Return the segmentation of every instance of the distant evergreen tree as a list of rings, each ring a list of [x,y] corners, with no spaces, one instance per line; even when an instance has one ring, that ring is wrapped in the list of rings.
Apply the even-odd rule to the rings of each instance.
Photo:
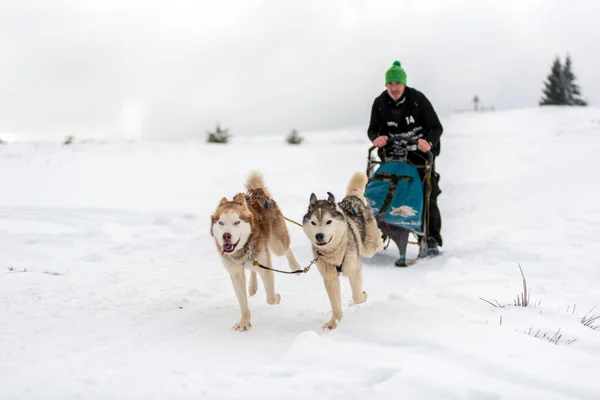
[[[207,141],[210,143],[220,143],[224,144],[228,142],[228,141],[231,136],[228,132],[228,129],[221,129],[220,124],[217,124],[215,132],[208,132],[208,136]]]
[[[544,97],[542,99],[539,104],[542,105],[567,105],[567,99],[565,90],[563,68],[561,64],[560,59],[556,57],[552,66],[551,71],[547,78],[543,92]]]
[[[573,72],[571,58],[567,55],[564,66],[561,63],[559,57],[556,57],[553,63],[550,74],[548,76],[546,82],[544,82],[543,97],[539,103],[541,105],[568,105],[587,106],[586,102],[580,98],[580,88],[576,81],[578,81]]]
[[[586,106],[588,104],[580,98],[580,86],[576,83],[577,79],[574,74],[572,70],[572,64],[571,59],[569,55],[567,55],[564,66],[563,71],[563,76],[565,88],[567,104],[570,105]]]
[[[303,140],[303,137],[301,137],[296,129],[293,129],[286,139],[287,143],[295,145],[301,144]]]

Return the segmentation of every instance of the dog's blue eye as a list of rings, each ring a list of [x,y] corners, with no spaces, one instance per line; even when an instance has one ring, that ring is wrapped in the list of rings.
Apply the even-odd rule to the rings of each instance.
[[[222,221],[217,222],[219,223],[219,225],[223,226],[224,224],[224,222]]]
[[[332,223],[332,220],[329,220],[325,223],[328,225]]]
[[[240,224],[240,221],[236,221],[234,224],[235,226],[236,224],[236,226]]]
[[[314,226],[317,224],[313,221],[311,221],[311,224]]]

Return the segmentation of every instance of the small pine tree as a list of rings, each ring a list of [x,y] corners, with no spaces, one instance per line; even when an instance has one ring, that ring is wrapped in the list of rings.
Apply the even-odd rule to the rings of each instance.
[[[544,96],[539,104],[542,105],[566,105],[567,101],[564,82],[565,82],[562,65],[559,58],[556,57],[552,66],[551,71],[547,78],[543,92]]]
[[[68,145],[73,144],[75,140],[74,136],[67,136],[64,141],[63,144],[64,145]]]
[[[577,79],[572,70],[571,56],[567,55],[564,66],[561,64],[560,59],[556,57],[552,67],[551,72],[547,79],[543,92],[544,96],[539,104],[542,105],[568,105],[587,106],[586,102],[580,98],[580,88],[576,81]]]
[[[569,55],[567,55],[564,66],[563,71],[563,76],[565,88],[566,96],[566,100],[568,105],[586,106],[588,104],[578,96],[582,95],[581,94],[579,85],[576,83],[577,79],[574,74],[572,70],[572,64],[571,59]]]
[[[300,136],[297,130],[295,129],[291,131],[291,133],[287,136],[286,140],[288,144],[297,145],[301,144],[304,138]]]
[[[208,135],[207,142],[212,143],[220,143],[224,144],[229,142],[228,141],[231,136],[228,132],[228,129],[221,129],[220,124],[217,124],[215,132],[208,132]]]

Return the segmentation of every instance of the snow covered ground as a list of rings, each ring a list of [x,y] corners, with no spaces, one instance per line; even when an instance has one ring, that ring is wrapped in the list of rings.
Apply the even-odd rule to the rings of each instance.
[[[308,134],[302,146],[287,146],[281,138],[238,138],[225,147],[198,143],[89,143],[64,147],[53,144],[13,144],[0,146],[0,399],[479,399],[600,399],[600,332],[580,323],[588,312],[600,314],[600,198],[596,156],[600,151],[600,109],[531,108],[504,112],[454,115],[443,119],[445,129],[438,169],[441,174],[444,256],[402,270],[392,266],[398,252],[394,246],[365,263],[364,284],[370,298],[365,305],[353,306],[347,280],[341,282],[345,317],[335,332],[320,329],[330,316],[329,303],[318,271],[301,276],[276,275],[276,286],[283,299],[278,306],[267,306],[263,288],[250,300],[253,328],[245,333],[230,330],[240,313],[228,275],[218,260],[209,232],[209,217],[220,198],[239,192],[249,170],[259,168],[286,215],[300,221],[312,191],[323,198],[329,190],[340,197],[353,171],[364,170],[368,143],[361,129]],[[300,228],[289,225],[294,251],[303,265],[311,259],[309,243]],[[526,276],[532,304],[527,308],[510,306],[522,291],[519,263]],[[283,258],[276,258],[276,266],[287,268]],[[494,308],[480,298],[505,306]]]

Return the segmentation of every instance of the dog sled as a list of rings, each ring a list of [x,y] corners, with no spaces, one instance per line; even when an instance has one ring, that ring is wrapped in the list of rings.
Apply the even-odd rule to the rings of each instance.
[[[369,178],[365,193],[368,204],[377,220],[385,241],[394,241],[399,250],[400,256],[394,265],[404,267],[415,261],[407,262],[406,256],[409,237],[412,233],[416,238],[417,242],[409,242],[419,245],[418,259],[427,257],[431,255],[428,246],[428,238],[429,203],[431,192],[432,155],[429,151],[423,159],[423,165],[415,165],[408,160],[409,151],[419,155],[416,141],[390,137],[388,143],[396,148],[395,154],[392,158],[380,159],[376,147],[371,147],[368,152],[367,168],[366,173]]]

